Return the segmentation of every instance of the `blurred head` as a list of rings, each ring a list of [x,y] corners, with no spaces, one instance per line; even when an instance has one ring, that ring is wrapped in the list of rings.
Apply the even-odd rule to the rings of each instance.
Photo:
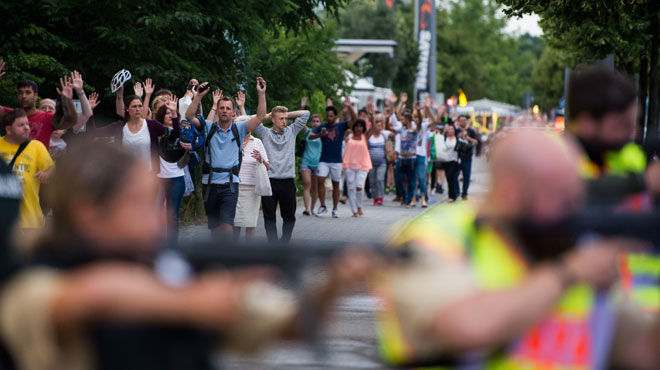
[[[167,102],[171,101],[173,95],[171,91],[166,89],[161,89],[157,91],[156,91],[154,95],[154,98],[163,97]]]
[[[467,117],[468,116],[462,115],[458,117],[458,124],[459,128],[463,129],[467,128],[468,121]]]
[[[310,120],[311,124],[311,128],[314,129],[319,126],[320,126],[322,119],[320,115],[319,114],[315,114],[311,116]]]
[[[158,96],[160,97],[156,97],[152,102],[151,107],[152,112],[158,112],[161,106],[166,105],[169,101],[166,97],[162,96]]]
[[[334,124],[336,120],[338,112],[336,108],[333,106],[329,106],[325,109],[327,121],[328,124]]]
[[[165,105],[161,105],[156,112],[155,116],[154,117],[157,121],[168,127],[172,127],[172,114],[170,109]]]
[[[277,106],[272,109],[271,115],[271,119],[273,123],[273,129],[277,131],[283,131],[287,124],[288,109],[283,106]]]
[[[51,138],[56,139],[60,139],[66,132],[65,128],[60,130],[54,130],[51,135]]]
[[[404,112],[402,116],[403,116],[403,124],[408,127],[411,125],[413,117],[411,112],[405,111]]]
[[[358,111],[358,118],[359,118],[365,121],[365,122],[369,120],[369,116],[366,109],[364,108],[363,108]]]
[[[36,102],[38,95],[38,86],[36,82],[31,80],[23,80],[17,83],[17,98],[19,106],[25,110],[28,111],[36,107]]]
[[[383,115],[381,114],[379,114],[375,116],[373,126],[374,124],[374,129],[376,133],[380,133],[384,128],[384,124],[385,124]]]
[[[53,210],[53,237],[57,239],[69,238],[82,239],[88,248],[94,248],[96,253],[138,256],[149,255],[154,252],[162,234],[161,221],[161,206],[157,200],[158,194],[158,185],[155,177],[151,175],[144,163],[124,148],[97,142],[88,142],[72,147],[58,163],[58,167],[50,181],[49,188],[49,202]]]
[[[569,131],[578,137],[583,144],[603,151],[608,150],[618,150],[631,140],[636,126],[637,107],[636,103],[637,92],[632,81],[615,71],[601,67],[595,67],[571,75],[567,97],[567,127]]]
[[[456,129],[454,125],[450,124],[445,126],[445,136],[449,138],[452,138],[456,136]]]
[[[7,141],[13,144],[20,144],[29,139],[30,133],[30,128],[26,113],[23,109],[17,108],[4,114],[2,121],[2,125],[6,136]]]
[[[235,111],[235,106],[231,97],[224,96],[217,102],[216,113],[217,113],[219,122],[225,125],[229,125],[235,117],[236,112]]]
[[[580,206],[583,195],[583,185],[578,173],[576,152],[557,137],[531,130],[520,130],[506,135],[493,144],[490,170],[492,183],[489,198],[490,203],[498,205],[503,219],[510,222],[525,222],[537,225],[552,224],[563,220],[570,215]]]
[[[51,99],[45,98],[46,99],[42,99],[39,105],[38,109],[45,112],[55,112],[56,110],[56,103],[55,101]]]
[[[360,135],[366,132],[366,125],[365,121],[361,119],[357,119],[355,123],[353,125],[352,130],[354,135]]]
[[[142,119],[142,112],[143,106],[142,99],[135,95],[130,95],[124,99],[125,109],[124,121],[128,122],[132,119]]]

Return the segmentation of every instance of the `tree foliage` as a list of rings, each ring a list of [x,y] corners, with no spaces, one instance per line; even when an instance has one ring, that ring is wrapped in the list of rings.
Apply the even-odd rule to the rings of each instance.
[[[464,90],[470,100],[480,99],[484,97],[517,105],[521,104],[523,94],[530,90],[530,81],[533,65],[544,45],[539,38],[527,35],[519,37],[505,33],[506,21],[498,4],[493,1],[466,0],[458,2],[450,2],[447,8],[439,9],[437,17],[437,75],[439,89],[449,96],[457,93],[458,89]]]
[[[559,105],[559,101],[564,93],[564,65],[561,61],[559,54],[555,49],[549,48],[545,48],[542,53],[539,59],[534,65],[530,82],[535,99],[535,103],[539,105],[541,109],[546,111]]]
[[[211,2],[196,0],[170,1],[78,1],[26,0],[21,2],[0,2],[0,14],[4,14],[0,43],[0,55],[7,63],[7,74],[0,82],[0,102],[10,105],[15,103],[15,82],[22,78],[32,78],[41,84],[41,95],[54,96],[57,79],[69,70],[76,69],[82,72],[87,84],[111,102],[109,84],[111,78],[118,69],[125,68],[131,71],[136,81],[150,76],[159,88],[166,87],[181,90],[190,78],[207,80],[229,91],[240,85],[249,93],[253,93],[253,82],[256,75],[273,76],[269,91],[277,102],[290,102],[295,100],[292,84],[303,85],[305,89],[329,92],[329,88],[342,83],[340,63],[329,50],[334,31],[322,27],[322,17],[315,11],[322,7],[332,18],[349,0],[277,0],[266,2],[259,0]],[[109,113],[113,111],[112,103],[99,106]]]
[[[412,89],[414,82],[419,54],[414,34],[414,20],[412,4],[397,4],[395,11],[386,6],[384,1],[371,1],[363,0],[354,2],[339,12],[339,34],[344,38],[367,39],[389,39],[397,42],[393,58],[383,54],[367,54],[365,60],[369,61],[365,74],[372,77],[376,86],[392,87],[396,92],[405,91],[412,95]]]

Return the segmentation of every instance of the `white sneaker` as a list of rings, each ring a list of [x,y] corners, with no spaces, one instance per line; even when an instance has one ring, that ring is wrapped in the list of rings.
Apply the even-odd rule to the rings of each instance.
[[[335,218],[339,218],[339,214],[337,209],[334,209],[332,212],[332,217]]]
[[[316,213],[316,216],[319,217],[327,213],[327,208],[325,206],[321,206]]]

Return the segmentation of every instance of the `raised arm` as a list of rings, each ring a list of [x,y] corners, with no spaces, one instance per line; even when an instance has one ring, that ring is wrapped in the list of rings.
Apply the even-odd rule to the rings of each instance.
[[[204,90],[198,93],[194,98],[186,111],[185,116],[186,120],[194,124],[197,129],[201,129],[203,127],[203,123],[196,117],[196,113],[201,100],[210,90],[209,88],[204,89],[207,86],[209,82],[205,82],[200,85],[200,89]]]
[[[58,87],[57,91],[61,98],[62,117],[60,119],[57,114],[53,115],[52,124],[55,129],[61,129],[65,130],[74,126],[77,122],[77,114],[72,100],[73,92],[72,81],[65,76],[64,79],[60,78],[61,90]]]
[[[342,113],[347,113],[350,115],[350,119],[348,123],[348,127],[351,128],[357,119],[358,118],[356,113],[348,96],[346,96],[345,99],[345,103],[343,109],[342,108]]]
[[[212,94],[213,104],[207,116],[207,120],[214,122],[216,117],[216,113],[218,102],[222,99],[223,95],[223,91],[219,89],[216,89]]]
[[[147,78],[144,83],[144,92],[145,94],[143,102],[143,109],[142,114],[143,114],[142,118],[148,118],[150,100],[152,95],[154,91],[154,86],[151,79]]]
[[[397,118],[401,117],[402,113],[403,115],[403,110],[405,109],[405,105],[407,101],[408,97],[406,92],[402,92],[401,95],[400,101],[395,112],[395,113],[398,117]]]
[[[73,131],[78,132],[85,123],[92,117],[93,113],[92,108],[88,99],[84,92],[83,85],[84,87],[82,76],[78,71],[71,72],[71,76],[73,87],[80,101],[82,109],[82,114],[78,115],[77,119],[77,123],[73,127]]]
[[[258,94],[258,105],[257,112],[256,116],[249,119],[246,124],[246,131],[250,132],[256,129],[266,117],[266,81],[261,77],[257,77],[256,80],[257,83],[256,86]]]
[[[434,125],[438,122],[432,111],[431,106],[432,101],[431,100],[430,96],[427,96],[425,100],[424,106],[424,110],[429,120],[429,125]]]
[[[123,118],[124,116],[125,109],[124,102],[124,98],[123,94],[124,90],[124,86],[122,86],[118,89],[117,93],[115,106],[116,106],[116,114]]]
[[[289,112],[288,114],[288,118],[293,119],[295,119],[294,123],[292,124],[294,128],[295,129],[299,132],[307,127],[306,126],[306,125],[310,116],[310,112],[306,110],[300,110],[298,111]]]
[[[247,115],[244,105],[245,105],[245,94],[241,91],[239,90],[235,99],[237,105],[239,109],[240,115],[245,116],[243,115]]]

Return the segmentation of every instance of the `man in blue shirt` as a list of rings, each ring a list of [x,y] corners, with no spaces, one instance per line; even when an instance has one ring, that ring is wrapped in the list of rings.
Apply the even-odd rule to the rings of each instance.
[[[340,192],[339,186],[341,178],[342,166],[342,146],[345,132],[352,127],[353,123],[357,120],[357,116],[351,105],[350,101],[347,97],[342,112],[344,114],[350,114],[350,121],[336,122],[337,118],[337,109],[333,106],[326,106],[327,123],[320,125],[309,135],[308,140],[313,140],[320,137],[322,142],[322,149],[319,166],[317,170],[318,182],[318,191],[320,206],[316,215],[321,216],[327,213],[327,209],[325,205],[325,179],[330,176],[333,186],[333,205],[332,218],[338,218],[339,216],[337,208],[339,200]]]
[[[239,158],[239,147],[249,132],[255,130],[266,116],[266,83],[261,77],[257,77],[258,105],[257,114],[246,121],[233,123],[232,116],[235,110],[234,101],[229,97],[221,97],[216,106],[211,109],[217,111],[218,123],[207,120],[202,123],[195,115],[201,100],[210,90],[206,81],[199,86],[199,91],[186,111],[186,119],[194,124],[197,129],[204,129],[207,134],[208,145],[205,145],[206,155],[206,161],[209,165],[208,173],[203,176],[203,193],[205,197],[205,208],[208,218],[208,226],[213,235],[232,233],[238,194],[238,184],[241,180],[238,176]]]

